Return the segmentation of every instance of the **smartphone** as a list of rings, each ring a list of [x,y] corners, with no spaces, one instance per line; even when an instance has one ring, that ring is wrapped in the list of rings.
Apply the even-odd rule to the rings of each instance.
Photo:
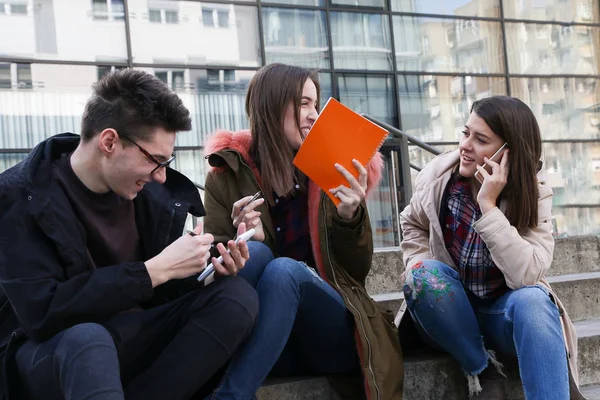
[[[505,142],[489,159],[497,162],[497,159],[502,151],[503,150],[504,150],[507,145],[507,142]],[[476,171],[474,176],[482,185],[484,180],[484,179],[480,172]],[[489,173],[491,173],[491,167],[488,165],[484,163],[483,168]]]
[[[247,241],[254,236],[255,232],[254,227],[240,235],[234,240],[236,244],[243,240]],[[211,262],[202,272],[198,277],[197,280],[200,282],[206,279],[210,275],[214,272],[214,267]],[[223,256],[219,256],[217,260],[221,263],[223,260]],[[227,252],[230,253],[228,248]]]

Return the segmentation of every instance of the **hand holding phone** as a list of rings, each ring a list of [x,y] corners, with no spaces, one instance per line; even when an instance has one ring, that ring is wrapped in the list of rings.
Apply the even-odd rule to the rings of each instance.
[[[491,161],[498,162],[499,159],[502,151],[506,148],[508,143],[506,142],[489,158]],[[482,184],[483,184],[484,178],[480,172],[481,171],[476,171],[474,177]],[[489,173],[487,174],[491,174],[491,168],[488,164],[485,163],[481,166]]]
[[[210,275],[214,272],[214,267],[211,262],[202,272],[198,277],[197,280],[200,282],[206,279]],[[250,239],[255,233],[255,229],[251,229],[239,235],[235,240],[236,245],[242,240],[246,241]],[[216,260],[220,263],[223,262],[223,256],[219,256]],[[229,248],[227,251],[229,252]]]

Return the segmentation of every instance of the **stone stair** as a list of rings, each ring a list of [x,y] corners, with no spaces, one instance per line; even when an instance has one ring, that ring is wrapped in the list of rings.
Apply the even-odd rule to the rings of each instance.
[[[557,240],[554,256],[554,261],[549,271],[548,278],[553,288],[565,306],[575,324],[578,336],[579,352],[578,362],[582,391],[588,400],[600,400],[600,237],[576,237]],[[404,400],[415,400],[468,399],[466,381],[457,363],[447,355],[439,353],[429,353],[405,358],[405,379]],[[401,307],[403,300],[399,279],[403,270],[402,255],[398,249],[382,249],[375,252],[371,273],[367,279],[366,286],[373,299],[396,311]],[[290,379],[268,379],[257,394],[258,400],[340,400],[324,378],[307,377]],[[511,400],[524,399],[515,361],[509,361],[507,367],[509,378],[505,383]]]

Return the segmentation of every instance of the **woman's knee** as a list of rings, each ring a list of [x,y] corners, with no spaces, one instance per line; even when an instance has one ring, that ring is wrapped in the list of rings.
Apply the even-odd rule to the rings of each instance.
[[[248,241],[247,244],[249,251],[250,259],[258,259],[266,265],[275,258],[270,248],[262,242],[256,241]]]
[[[527,286],[513,291],[508,299],[506,308],[508,312],[508,317],[515,323],[531,325],[539,324],[544,325],[553,323],[559,321],[559,313],[557,305],[553,302],[547,289],[536,284],[535,286]]]
[[[247,242],[250,257],[243,268],[239,271],[238,275],[245,279],[251,286],[256,287],[261,276],[266,266],[272,261],[274,257],[271,249],[262,242],[254,241]]]
[[[425,260],[414,265],[407,273],[403,287],[405,298],[418,298],[420,297],[433,296],[437,302],[447,296],[452,299],[456,290],[462,290],[462,286],[458,272],[449,266],[437,260]]]
[[[270,262],[266,267],[261,280],[261,284],[272,284],[280,287],[297,286],[303,282],[312,279],[312,274],[306,265],[293,259],[285,257],[278,257]]]

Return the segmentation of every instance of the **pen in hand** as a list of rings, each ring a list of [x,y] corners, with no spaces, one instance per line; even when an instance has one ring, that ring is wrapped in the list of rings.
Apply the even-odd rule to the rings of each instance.
[[[240,208],[240,211],[244,210],[243,209],[254,201],[258,199],[262,194],[261,191],[258,191],[245,205]]]
[[[194,236],[199,236],[196,233],[190,230],[186,230],[186,234],[187,234],[193,237]],[[210,249],[211,248],[215,247],[214,243],[210,245]]]

